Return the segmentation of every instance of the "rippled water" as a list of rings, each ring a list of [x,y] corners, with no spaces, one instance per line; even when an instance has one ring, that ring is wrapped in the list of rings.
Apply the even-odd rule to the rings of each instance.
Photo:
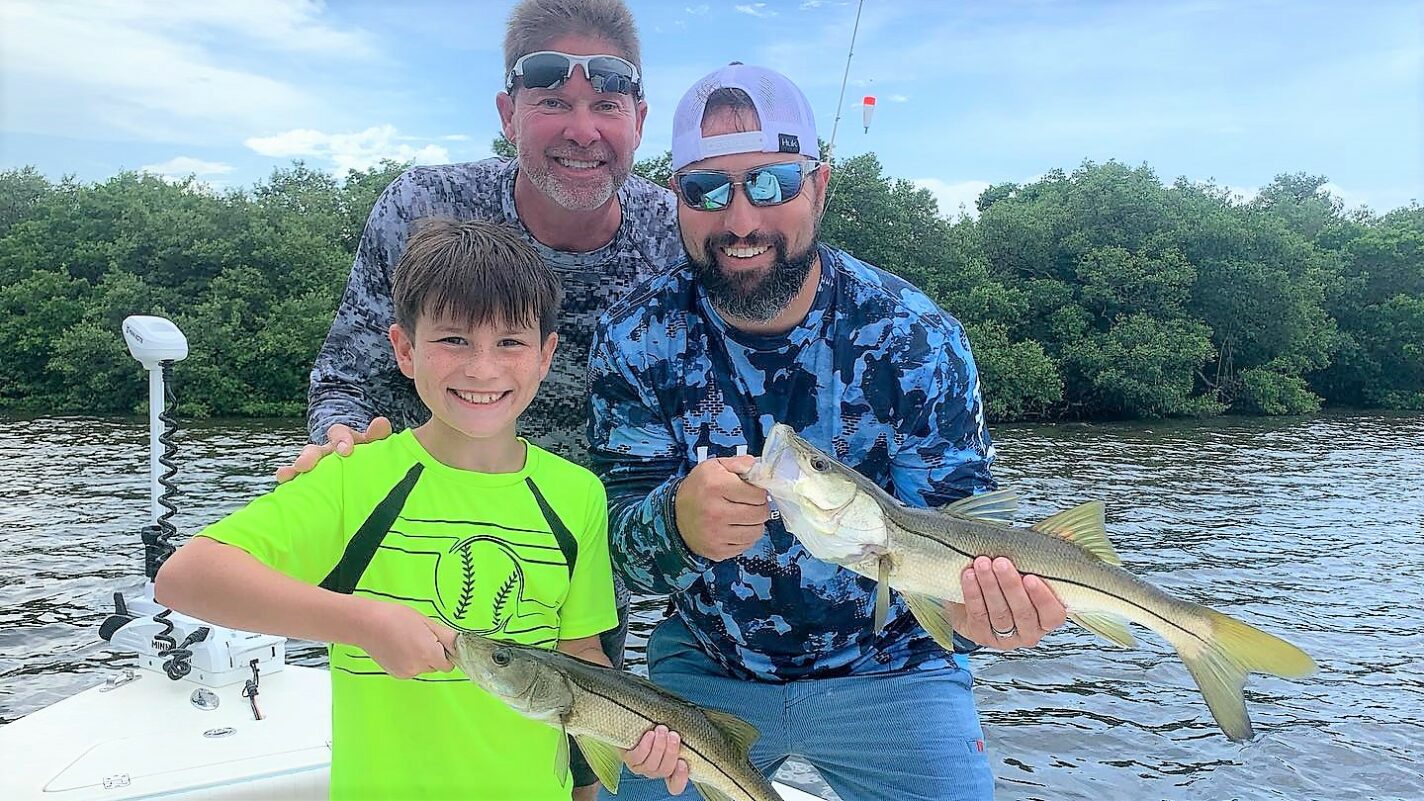
[[[1144,649],[1124,652],[1069,626],[1029,653],[974,656],[979,699],[1001,799],[1309,799],[1424,798],[1424,779],[1417,764],[1424,747],[1424,457],[1424,416],[1367,415],[1285,420],[1221,420],[1128,425],[996,428],[999,478],[1026,496],[1020,519],[1034,520],[1073,503],[1100,497],[1108,503],[1108,531],[1129,568],[1172,591],[1287,636],[1315,656],[1321,671],[1299,682],[1253,675],[1246,692],[1259,735],[1251,744],[1232,744],[1218,733],[1183,666],[1154,634],[1143,636]],[[147,517],[147,425],[134,419],[0,419],[0,647],[0,724],[100,682],[106,672],[133,659],[107,652],[95,634],[116,590],[133,593],[142,581],[138,531]],[[304,435],[293,421],[196,424],[183,430],[180,529],[189,533],[271,485],[270,471],[294,455]],[[660,601],[640,602],[630,642],[639,661],[644,637],[661,611]],[[323,662],[321,649],[309,645],[294,651],[304,664]]]

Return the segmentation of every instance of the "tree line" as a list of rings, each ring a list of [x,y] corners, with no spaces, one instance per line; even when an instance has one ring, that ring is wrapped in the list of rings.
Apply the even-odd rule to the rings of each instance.
[[[1211,183],[1164,182],[1147,166],[1086,162],[1071,172],[1056,170],[1031,183],[991,185],[976,201],[978,217],[947,218],[929,191],[886,174],[874,153],[836,161],[821,238],[911,281],[966,325],[982,374],[987,407],[993,420],[1129,419],[1238,413],[1274,415],[1308,413],[1329,406],[1424,410],[1424,208],[1417,203],[1383,214],[1345,210],[1318,175],[1281,175],[1248,202]],[[177,182],[125,171],[103,182],[51,181],[31,167],[0,172],[0,411],[96,414],[136,412],[146,404],[145,376],[126,351],[118,329],[124,316],[145,312],[172,318],[188,336],[191,356],[176,369],[180,415],[297,416],[304,414],[307,374],[336,309],[369,208],[404,165],[389,162],[337,178],[297,162],[249,188],[215,191],[193,179]],[[665,185],[669,161],[667,154],[638,162],[635,171]]]

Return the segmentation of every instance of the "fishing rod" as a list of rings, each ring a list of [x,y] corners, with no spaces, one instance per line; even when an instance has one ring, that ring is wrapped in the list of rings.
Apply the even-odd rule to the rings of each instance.
[[[827,150],[827,160],[833,163],[835,142],[843,104],[845,90],[847,85],[850,66],[853,55],[855,42],[858,34],[858,26],[863,8],[864,0],[859,0],[849,49],[838,101],[836,115],[833,122],[833,127]]]

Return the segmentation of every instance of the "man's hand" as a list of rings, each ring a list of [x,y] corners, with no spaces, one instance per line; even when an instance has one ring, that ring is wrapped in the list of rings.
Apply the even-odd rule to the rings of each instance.
[[[689,780],[689,767],[687,762],[679,757],[681,740],[679,734],[669,730],[666,726],[660,725],[646,732],[634,748],[623,752],[624,762],[632,772],[650,778],[664,778],[669,794],[680,795],[685,789]]]
[[[980,556],[961,575],[964,604],[947,604],[951,622],[959,634],[981,645],[1002,650],[1035,646],[1044,635],[1066,622],[1066,609],[1049,587],[1037,575],[1022,576],[1007,558],[992,559]]]
[[[691,551],[712,561],[722,561],[739,555],[747,550],[763,536],[765,523],[770,517],[767,492],[745,482],[739,477],[756,463],[752,455],[709,459],[695,466],[678,487],[674,503],[676,522],[683,539]]]
[[[294,463],[278,468],[275,474],[278,483],[283,483],[302,473],[311,471],[321,459],[333,452],[343,456],[349,456],[356,445],[379,440],[389,436],[392,430],[389,420],[384,417],[376,417],[365,431],[358,431],[343,424],[332,425],[327,432],[327,443],[323,445],[309,444],[304,447]]]
[[[429,672],[448,671],[454,669],[449,657],[455,648],[455,631],[424,616],[412,608],[396,603],[371,599],[359,599],[366,602],[362,610],[361,633],[353,644],[365,650],[384,671],[393,677],[405,679]]]

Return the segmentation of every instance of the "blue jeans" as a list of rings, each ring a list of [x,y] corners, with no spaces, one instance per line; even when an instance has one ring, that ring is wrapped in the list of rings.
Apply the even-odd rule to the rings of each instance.
[[[648,642],[649,677],[657,684],[700,705],[732,712],[753,724],[761,733],[751,752],[752,763],[769,776],[792,754],[812,764],[843,801],[940,801],[959,799],[979,801],[993,797],[993,780],[971,691],[972,678],[967,670],[955,668],[795,681],[781,684],[743,680],[728,675],[695,646],[683,622],[676,616],[656,627]],[[599,801],[665,801],[670,798],[663,780],[648,780],[624,770],[616,797],[602,789]],[[690,786],[682,798],[697,798]]]

